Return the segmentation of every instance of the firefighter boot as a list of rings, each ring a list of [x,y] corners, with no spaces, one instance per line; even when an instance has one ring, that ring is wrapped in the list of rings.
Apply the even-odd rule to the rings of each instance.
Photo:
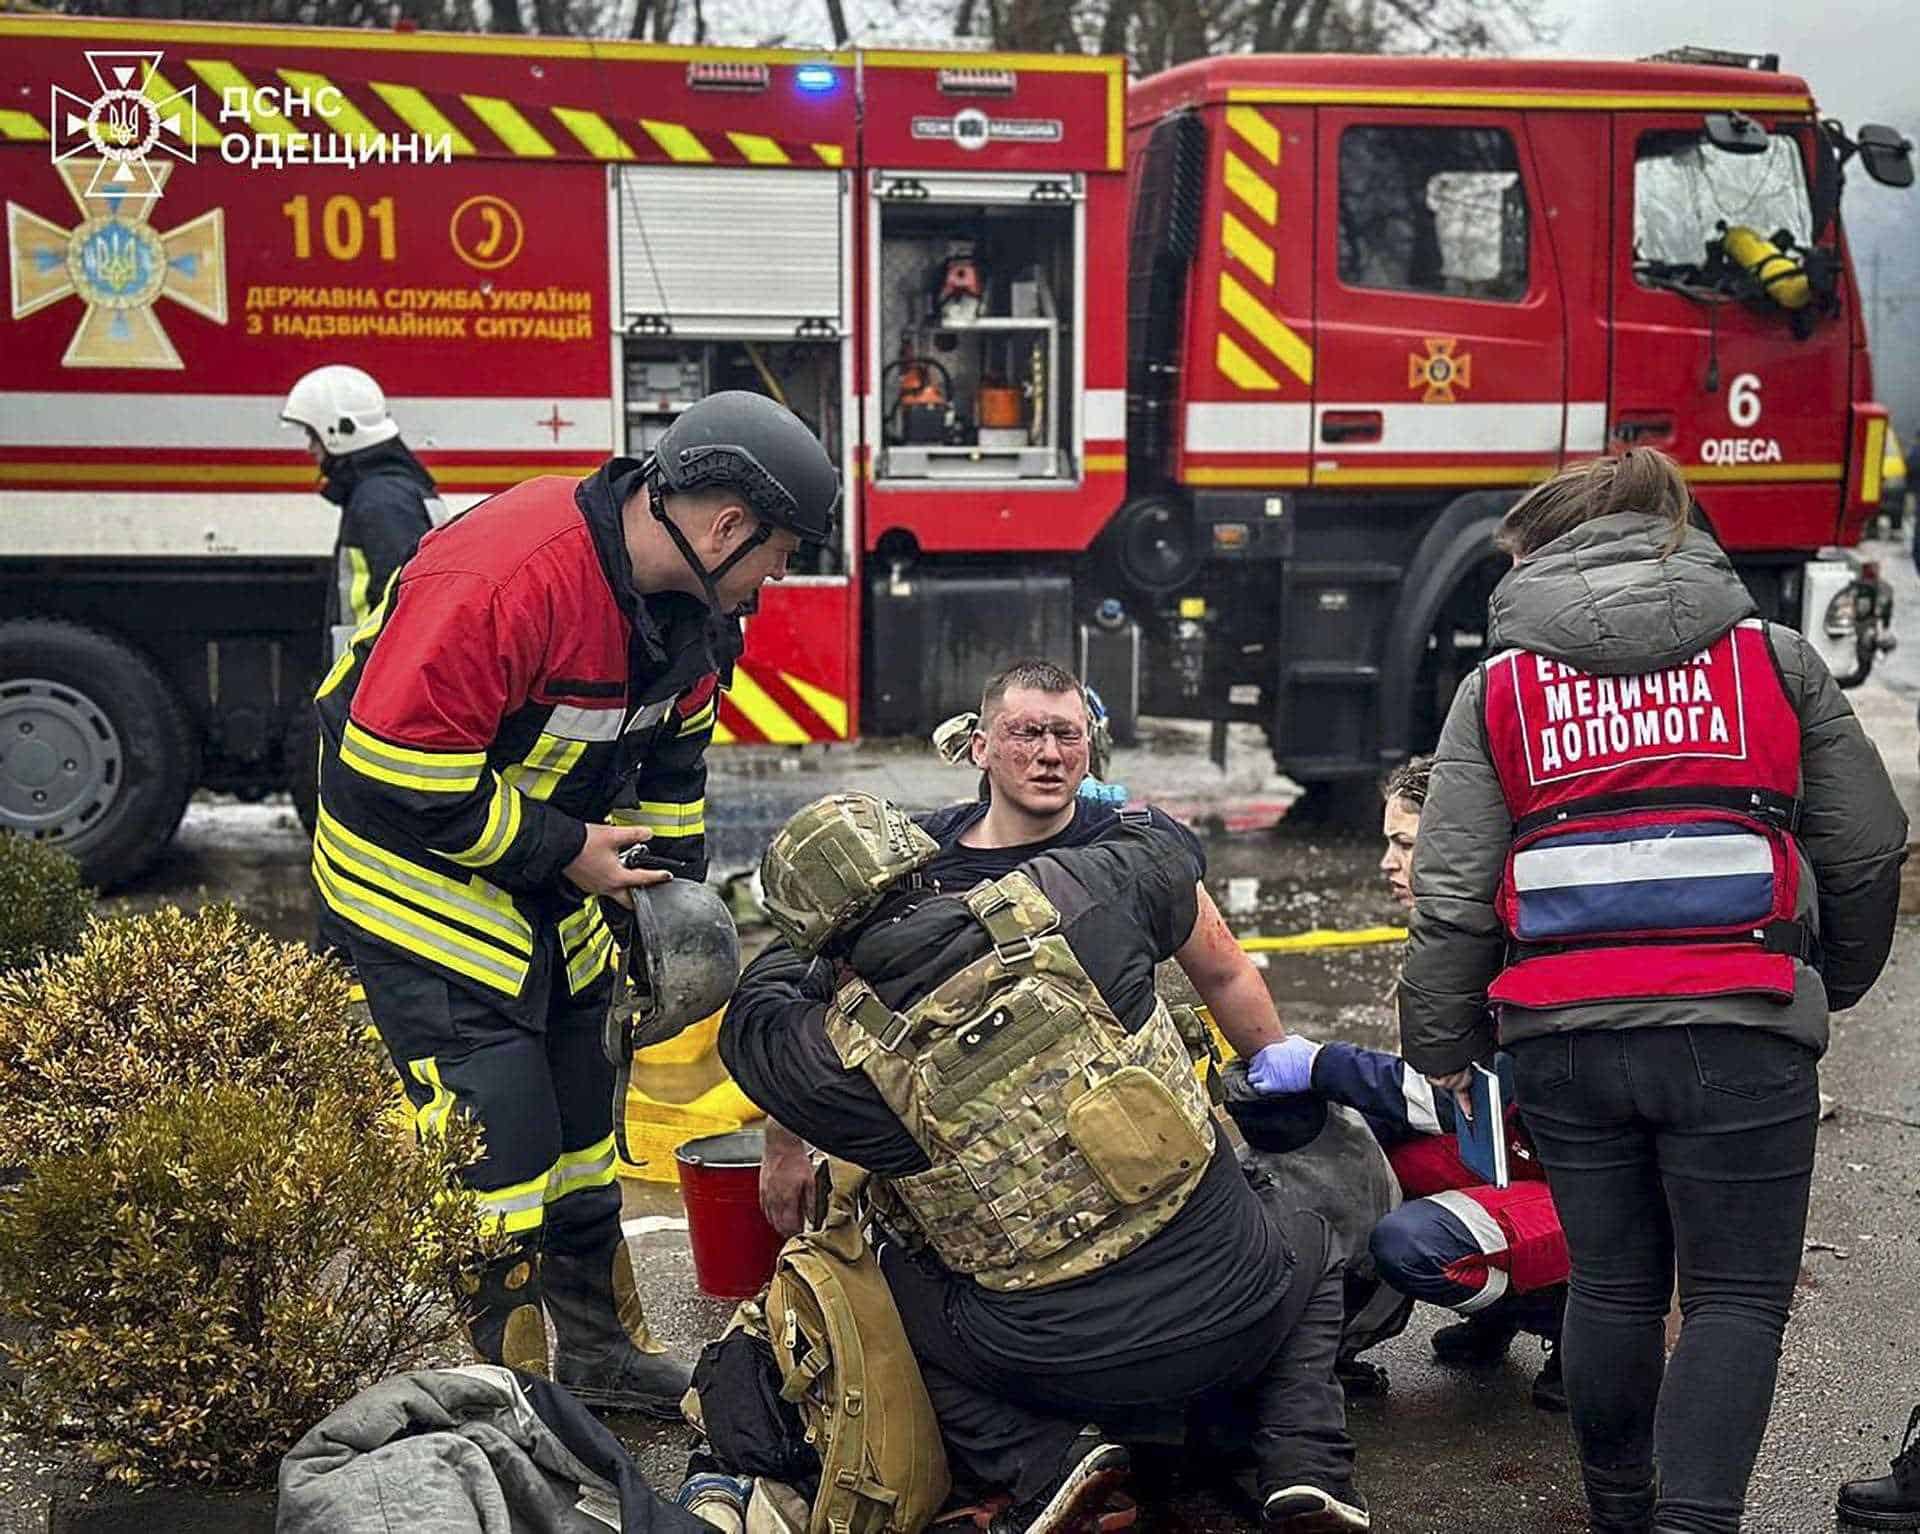
[[[690,1370],[653,1339],[645,1319],[625,1241],[615,1223],[610,1241],[580,1252],[546,1251],[543,1270],[545,1303],[557,1336],[553,1377],[585,1405],[615,1412],[638,1413],[668,1421],[680,1418],[680,1403],[691,1383]]]
[[[1844,1483],[1839,1490],[1837,1506],[1840,1521],[1844,1526],[1880,1530],[1920,1530],[1920,1406],[1916,1406],[1910,1415],[1902,1448],[1893,1458],[1888,1475]]]
[[[538,1250],[522,1242],[506,1255],[483,1268],[472,1282],[465,1306],[473,1348],[484,1361],[545,1377],[548,1373],[547,1332],[541,1306],[542,1286]]]

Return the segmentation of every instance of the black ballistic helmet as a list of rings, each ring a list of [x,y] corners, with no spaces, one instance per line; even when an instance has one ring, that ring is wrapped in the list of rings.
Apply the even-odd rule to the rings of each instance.
[[[737,489],[763,523],[789,531],[807,542],[824,543],[832,538],[841,490],[840,476],[822,444],[796,415],[770,398],[750,391],[732,390],[709,395],[682,412],[657,443],[647,466],[649,483],[665,495],[719,488]]]

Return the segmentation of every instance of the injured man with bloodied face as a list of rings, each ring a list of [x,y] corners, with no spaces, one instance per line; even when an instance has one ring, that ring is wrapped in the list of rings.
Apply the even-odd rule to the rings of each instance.
[[[866,1170],[879,1265],[930,1402],[958,1498],[994,1507],[991,1528],[1009,1534],[1110,1531],[1130,1522],[1127,1438],[1191,1430],[1223,1465],[1244,1461],[1265,1527],[1283,1531],[1367,1529],[1333,1364],[1343,1318],[1340,1270],[1319,1215],[1269,1216],[1216,1125],[1192,1052],[1205,1031],[1190,1009],[1172,1009],[1154,992],[1154,966],[1185,945],[1196,922],[1200,849],[1188,831],[1157,813],[1127,813],[1098,841],[1041,852],[1005,875],[949,892],[925,876],[941,845],[883,800],[842,793],[803,808],[777,835],[761,867],[769,916],[785,938],[747,967],[721,1030],[720,1053],[741,1088],[788,1127],[838,1160]]]

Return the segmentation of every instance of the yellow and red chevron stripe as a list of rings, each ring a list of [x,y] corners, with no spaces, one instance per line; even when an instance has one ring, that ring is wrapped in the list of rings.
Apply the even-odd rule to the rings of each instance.
[[[736,665],[731,686],[719,696],[719,716],[713,735],[714,744],[753,743],[794,744],[848,739],[849,715],[846,700],[777,667]]]
[[[1222,155],[1219,239],[1222,253],[1217,303],[1216,368],[1229,384],[1248,394],[1281,391],[1284,374],[1310,386],[1313,375],[1313,349],[1274,310],[1270,299],[1279,265],[1279,242],[1283,211],[1278,180],[1283,141],[1279,127],[1255,106],[1234,105],[1225,113],[1228,130]]]
[[[229,90],[244,107],[245,128],[256,137],[288,143],[322,132],[358,141],[406,137],[448,141],[455,157],[662,162],[838,169],[846,162],[845,146],[833,143],[801,143],[756,131],[749,121],[727,129],[640,116],[615,117],[586,106],[538,105],[480,93],[429,91],[413,85],[375,79],[345,81],[318,71],[289,69],[244,71],[230,60],[187,57],[182,72],[171,58],[153,76],[147,93],[160,100],[187,86],[200,86],[201,109],[193,112],[186,134],[199,148],[217,148],[223,135],[207,113]],[[43,141],[49,136],[47,125],[30,111],[10,108],[0,113],[0,139]],[[292,120],[273,109],[288,90],[312,99],[324,89],[338,106],[324,118],[314,115]]]

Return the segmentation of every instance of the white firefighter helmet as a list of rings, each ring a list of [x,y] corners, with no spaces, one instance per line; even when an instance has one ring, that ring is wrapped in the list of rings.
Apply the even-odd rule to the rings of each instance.
[[[312,370],[299,379],[290,392],[281,411],[281,421],[309,429],[318,437],[329,457],[347,454],[396,438],[400,431],[390,414],[385,396],[377,382],[366,372],[347,365],[329,365]]]

